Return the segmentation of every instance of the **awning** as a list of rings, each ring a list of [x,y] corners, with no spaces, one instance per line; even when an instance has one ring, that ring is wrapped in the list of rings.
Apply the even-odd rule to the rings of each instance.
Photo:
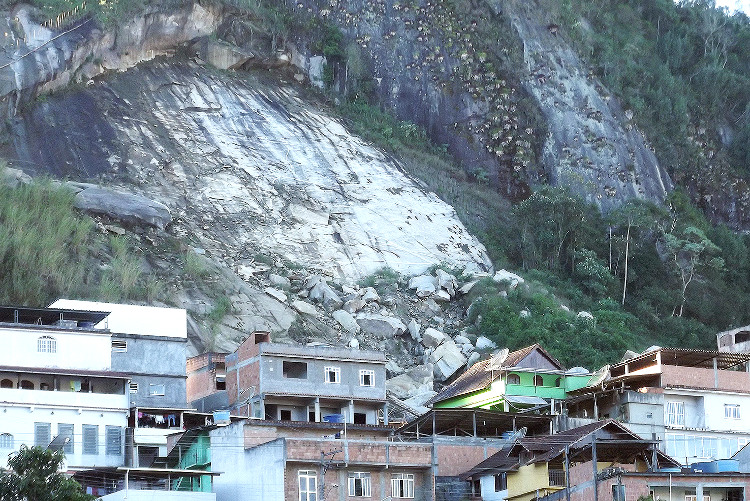
[[[529,405],[547,405],[549,402],[544,399],[540,397],[534,396],[509,396],[507,395],[504,397],[507,402],[514,404]]]

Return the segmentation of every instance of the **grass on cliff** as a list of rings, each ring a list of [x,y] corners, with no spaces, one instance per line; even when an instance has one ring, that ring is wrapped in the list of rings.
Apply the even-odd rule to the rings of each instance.
[[[93,219],[78,212],[73,205],[74,195],[73,191],[44,179],[14,188],[0,183],[0,304],[45,306],[58,297],[95,299],[109,301],[119,301],[131,299],[154,299],[159,289],[154,280],[145,278],[134,245],[125,237],[112,237],[108,239],[97,230]]]

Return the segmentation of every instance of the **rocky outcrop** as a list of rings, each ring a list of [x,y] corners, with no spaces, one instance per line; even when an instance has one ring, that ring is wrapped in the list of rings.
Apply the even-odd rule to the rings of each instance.
[[[163,204],[149,199],[143,196],[96,187],[87,187],[76,194],[74,202],[75,207],[90,213],[104,215],[110,218],[133,224],[144,224],[156,227],[163,230],[171,222],[172,218],[169,209]]]

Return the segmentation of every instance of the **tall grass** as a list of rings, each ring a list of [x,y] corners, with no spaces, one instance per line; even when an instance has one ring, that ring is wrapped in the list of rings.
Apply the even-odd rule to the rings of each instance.
[[[91,218],[78,216],[73,207],[73,194],[69,190],[55,185],[48,179],[13,189],[6,186],[0,186],[0,302],[24,305],[41,305],[58,296],[65,296],[84,289],[87,275],[86,258],[94,227]]]

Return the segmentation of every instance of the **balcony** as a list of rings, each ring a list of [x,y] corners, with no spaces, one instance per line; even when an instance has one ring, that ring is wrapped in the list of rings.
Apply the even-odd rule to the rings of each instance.
[[[121,394],[90,393],[70,391],[54,391],[1,388],[0,393],[0,403],[25,406],[44,406],[78,408],[90,408],[127,411],[129,404],[127,395]]]
[[[565,487],[566,485],[565,471],[563,470],[550,469],[548,473],[549,473],[549,487]]]

